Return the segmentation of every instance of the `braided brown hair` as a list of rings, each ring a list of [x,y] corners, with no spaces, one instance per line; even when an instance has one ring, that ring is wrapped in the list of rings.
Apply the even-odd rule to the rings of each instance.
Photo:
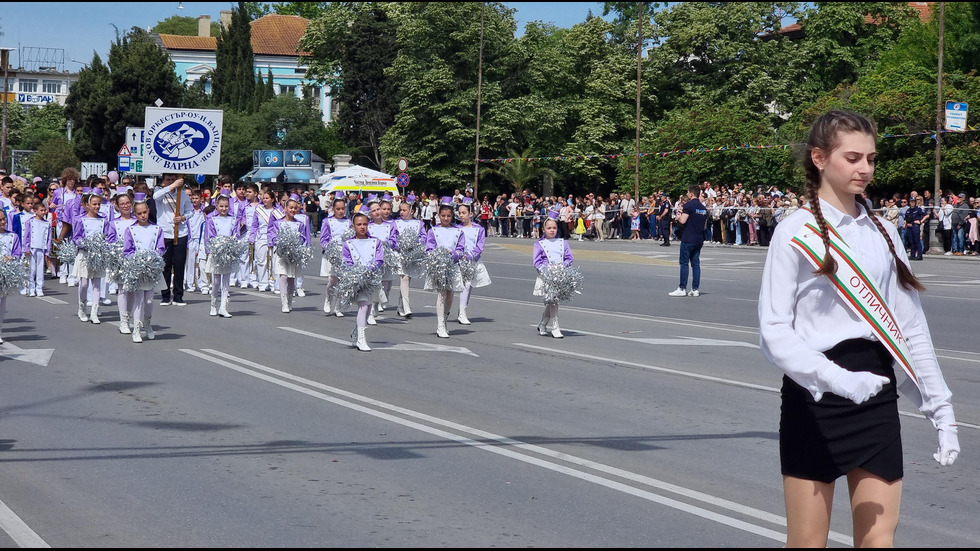
[[[837,263],[830,253],[828,225],[822,213],[818,194],[821,184],[821,172],[812,159],[813,149],[820,149],[826,156],[839,146],[838,135],[843,132],[856,132],[876,137],[877,131],[875,123],[866,117],[857,113],[839,110],[832,110],[818,117],[811,128],[807,141],[803,161],[806,176],[805,189],[805,197],[809,204],[821,233],[826,252],[819,269],[815,270],[813,274],[831,276],[837,272]],[[866,209],[870,218],[886,241],[895,262],[898,281],[905,289],[923,291],[924,287],[905,263],[899,259],[894,244],[878,219],[869,209],[864,198],[859,193],[855,198],[856,203]]]

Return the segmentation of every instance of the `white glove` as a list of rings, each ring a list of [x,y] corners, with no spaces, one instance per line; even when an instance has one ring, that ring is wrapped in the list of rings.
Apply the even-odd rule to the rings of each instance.
[[[853,372],[841,369],[841,373],[831,382],[831,392],[837,395],[848,399],[856,404],[860,404],[879,393],[884,385],[890,382],[888,378],[868,372]]]
[[[960,450],[957,434],[957,425],[953,424],[940,424],[937,426],[939,445],[937,452],[933,455],[935,460],[945,467],[953,464]]]

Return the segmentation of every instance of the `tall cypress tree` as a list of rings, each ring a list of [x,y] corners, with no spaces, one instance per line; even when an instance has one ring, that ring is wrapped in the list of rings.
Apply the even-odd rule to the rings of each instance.
[[[217,40],[216,55],[216,67],[213,73],[212,91],[215,103],[242,112],[253,110],[256,81],[253,66],[253,54],[250,27],[251,19],[244,2],[239,2],[237,9],[233,10],[231,22],[228,28],[223,28]]]

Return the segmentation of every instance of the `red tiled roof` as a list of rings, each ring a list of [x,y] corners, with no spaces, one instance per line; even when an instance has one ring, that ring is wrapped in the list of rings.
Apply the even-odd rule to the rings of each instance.
[[[298,56],[305,52],[297,52],[300,39],[305,33],[310,21],[302,17],[290,15],[269,14],[251,22],[251,42],[254,54],[265,55]],[[217,42],[215,37],[186,36],[167,34],[159,34],[160,40],[164,47],[170,50],[184,50],[215,51]]]

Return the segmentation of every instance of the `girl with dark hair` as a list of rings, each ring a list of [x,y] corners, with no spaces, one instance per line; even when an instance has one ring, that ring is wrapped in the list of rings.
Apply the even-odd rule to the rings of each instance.
[[[787,514],[787,547],[825,547],[828,537],[835,481],[846,476],[850,493],[855,547],[891,547],[898,522],[903,478],[903,458],[897,403],[899,391],[915,402],[938,431],[939,448],[933,457],[942,465],[952,465],[959,451],[951,394],[942,376],[917,292],[924,289],[910,269],[895,226],[872,214],[862,194],[874,176],[877,128],[869,119],[854,113],[833,110],[816,119],[810,132],[803,159],[806,173],[805,204],[777,225],[768,252],[759,299],[760,341],[765,357],[784,372],[780,424],[780,459]]]
[[[439,224],[432,227],[427,236],[426,251],[430,256],[438,249],[444,249],[449,251],[453,265],[448,268],[456,268],[452,278],[434,278],[430,272],[423,288],[436,291],[437,336],[441,338],[450,338],[446,325],[446,319],[451,308],[454,292],[463,292],[463,284],[458,267],[458,263],[465,251],[465,237],[462,229],[453,225],[454,211],[452,197],[443,197],[438,210],[438,216]]]

